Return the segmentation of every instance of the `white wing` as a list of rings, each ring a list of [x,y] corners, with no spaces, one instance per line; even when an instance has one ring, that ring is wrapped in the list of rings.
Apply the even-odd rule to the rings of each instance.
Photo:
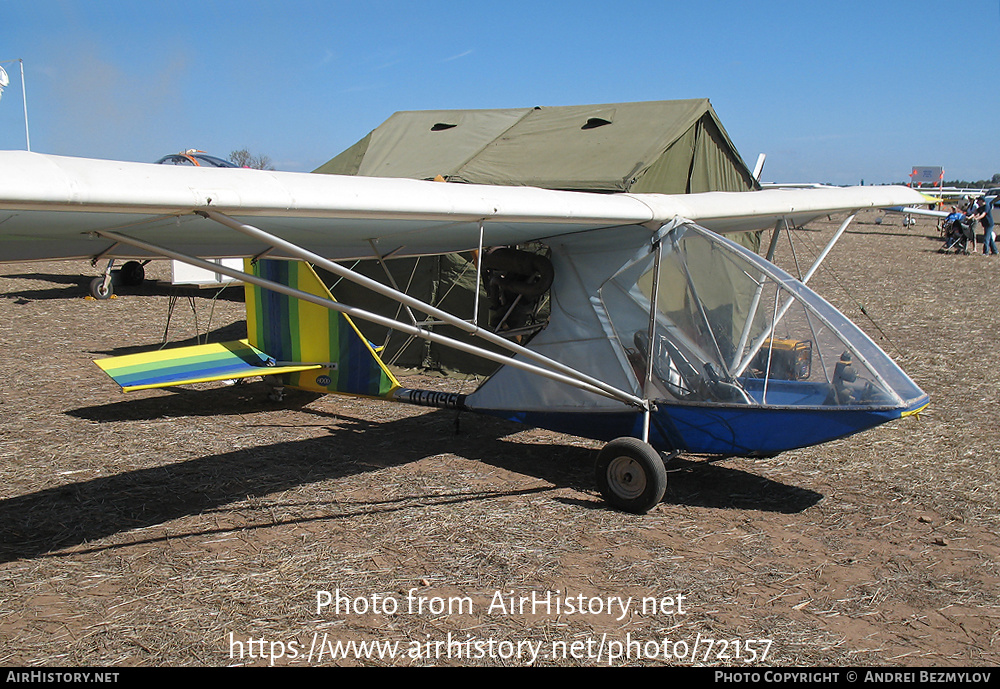
[[[906,187],[875,187],[781,190],[734,193],[719,192],[685,195],[633,194],[607,195],[537,189],[235,169],[194,168],[62,157],[16,151],[0,152],[0,260],[9,261],[97,256],[137,256],[137,251],[88,234],[101,230],[114,230],[152,242],[167,243],[175,250],[204,257],[247,256],[260,252],[261,245],[196,213],[205,210],[218,211],[333,259],[371,257],[374,249],[383,255],[431,254],[475,248],[479,241],[479,225],[483,224],[485,245],[505,245],[607,227],[643,224],[652,230],[680,215],[721,233],[767,228],[781,218],[800,223],[817,216],[840,211],[919,203],[923,197]]]

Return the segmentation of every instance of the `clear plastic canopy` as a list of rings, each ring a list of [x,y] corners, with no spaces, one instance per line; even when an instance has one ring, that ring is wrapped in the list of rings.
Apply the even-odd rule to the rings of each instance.
[[[867,408],[904,408],[925,395],[872,340],[823,299],[779,268],[716,234],[687,223],[665,233],[657,248],[635,258],[600,287],[599,300],[612,334],[626,353],[644,396],[670,403]]]

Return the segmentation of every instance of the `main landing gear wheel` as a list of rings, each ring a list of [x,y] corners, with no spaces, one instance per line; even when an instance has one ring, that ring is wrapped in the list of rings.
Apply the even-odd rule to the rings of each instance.
[[[105,279],[103,276],[94,278],[89,285],[89,293],[95,300],[107,300],[111,298],[113,294],[113,287],[110,280],[106,286],[105,284]]]
[[[650,445],[636,438],[622,437],[609,442],[598,454],[595,469],[597,484],[602,495],[611,506],[620,510],[637,514],[644,514],[657,505],[663,498],[667,481],[664,463],[658,452]]]

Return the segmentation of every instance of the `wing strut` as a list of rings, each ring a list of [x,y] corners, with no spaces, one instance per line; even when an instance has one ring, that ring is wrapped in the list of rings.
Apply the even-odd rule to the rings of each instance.
[[[835,245],[855,217],[855,214],[851,214],[844,221],[818,257],[802,279],[801,283],[806,284]]]
[[[457,328],[543,365],[603,391],[603,395],[643,408],[647,403],[640,398],[524,347],[413,297],[360,274],[324,257],[248,224],[242,223],[222,213],[215,211],[196,211],[201,215],[277,248],[290,255],[317,265],[330,272],[352,281],[376,293],[418,310]],[[510,358],[504,357],[503,362],[510,362]]]
[[[422,328],[340,303],[234,269],[111,231],[101,230],[95,234],[156,254],[210,270],[334,310],[354,318],[365,320],[496,362],[517,368],[634,406],[645,408],[649,402],[503,338],[411,297],[358,274],[342,266],[255,228],[241,224],[221,214],[212,213],[220,222],[256,237],[263,241],[351,280],[370,288],[401,303],[407,304],[493,343],[531,359],[549,368],[542,367],[458,341]]]
[[[642,389],[644,396],[649,396],[649,392],[652,388],[652,383],[654,363],[654,349],[652,345],[655,341],[655,334],[658,294],[658,287],[661,253],[661,240],[657,239],[654,246],[654,259],[653,280],[650,299],[650,314],[647,337],[650,344],[646,360],[646,365]],[[649,432],[652,410],[648,405],[644,411],[641,440],[645,443],[649,443]]]

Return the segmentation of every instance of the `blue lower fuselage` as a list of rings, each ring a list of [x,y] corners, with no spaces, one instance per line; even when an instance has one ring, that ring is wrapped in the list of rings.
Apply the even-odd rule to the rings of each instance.
[[[794,404],[782,404],[781,394],[761,405],[676,403],[658,401],[650,417],[649,442],[656,449],[666,452],[678,450],[699,454],[740,455],[767,455],[819,444],[860,432],[920,410],[929,402],[926,395],[905,407],[866,405],[825,405],[825,386],[800,383],[785,384],[785,393],[796,392]],[[642,437],[644,415],[643,411],[530,411],[477,409],[476,411],[541,428],[604,441],[626,436]]]

